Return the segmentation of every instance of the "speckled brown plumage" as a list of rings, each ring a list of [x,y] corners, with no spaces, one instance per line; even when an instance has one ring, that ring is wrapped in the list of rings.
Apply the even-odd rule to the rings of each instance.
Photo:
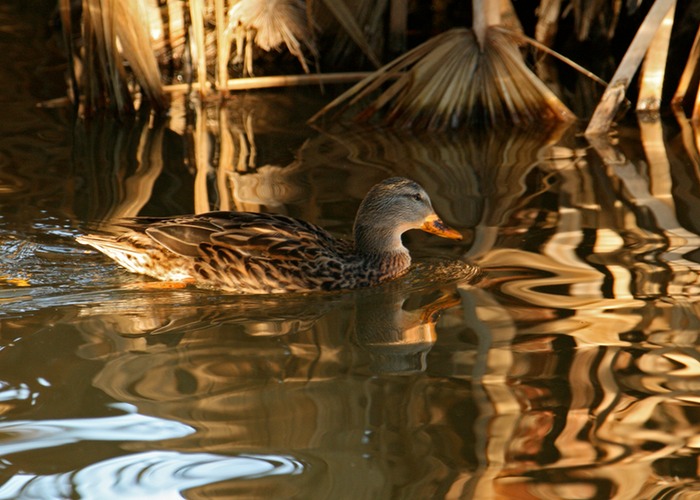
[[[197,215],[163,218],[136,218],[118,222],[124,231],[115,235],[90,235],[79,237],[78,241],[98,249],[132,272],[144,274],[166,281],[192,281],[199,286],[210,287],[237,293],[274,293],[349,289],[370,286],[395,278],[406,272],[411,262],[410,255],[401,242],[401,233],[414,228],[459,240],[460,234],[444,225],[433,210],[428,195],[417,183],[403,178],[391,178],[373,187],[363,201],[356,217],[354,229],[355,241],[336,239],[323,229],[310,223],[283,215],[242,212],[214,212]]]

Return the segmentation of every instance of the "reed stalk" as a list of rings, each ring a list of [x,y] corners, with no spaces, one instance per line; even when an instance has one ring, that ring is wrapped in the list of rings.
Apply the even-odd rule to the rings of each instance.
[[[585,135],[592,136],[606,133],[609,129],[619,106],[625,98],[625,92],[644,57],[659,27],[669,11],[675,4],[675,0],[656,0],[652,6],[632,41],[602,97],[585,131]]]
[[[501,1],[485,0],[472,0],[473,29],[479,44],[483,51],[486,45],[486,34],[489,27],[500,24],[501,17],[500,8]]]
[[[207,177],[210,166],[209,160],[211,151],[211,143],[208,136],[206,109],[200,105],[196,111],[196,115],[193,134],[194,161],[195,165],[194,194],[194,210],[196,214],[207,212],[211,210],[207,182]]]
[[[217,188],[219,200],[217,210],[232,210],[230,188],[229,187],[230,177],[233,172],[235,149],[234,143],[229,124],[228,109],[226,106],[220,106],[218,115],[219,149],[217,171]]]
[[[674,107],[681,107],[686,98],[690,97],[688,93],[694,91],[695,95],[694,103],[692,107],[691,115],[693,120],[700,120],[700,90],[699,86],[700,78],[700,26],[697,32],[685,67],[680,79],[678,87],[672,100]]]
[[[230,40],[226,33],[225,10],[225,0],[215,0],[216,35],[217,43],[217,71],[216,76],[218,92],[223,92],[227,91],[228,71],[228,66],[230,51]]]
[[[640,90],[636,107],[637,111],[647,111],[654,112],[660,109],[663,84],[665,75],[665,71],[675,11],[675,1],[668,11],[656,33],[647,52],[641,71],[640,84]]]
[[[535,39],[539,42],[547,46],[552,46],[558,30],[558,21],[561,9],[562,0],[542,0],[538,8],[538,19],[535,30]]]
[[[261,77],[236,78],[228,80],[224,88],[230,91],[248,90],[281,87],[324,84],[345,83],[360,80],[372,74],[368,72],[349,72],[345,73],[308,74],[292,75],[281,75]],[[186,84],[174,84],[164,86],[164,91],[174,93],[185,91],[191,87],[197,89],[200,87],[196,83],[192,85]]]
[[[204,25],[204,15],[205,7],[204,0],[189,0],[191,23],[190,31],[192,40],[190,40],[190,44],[197,69],[198,91],[203,96],[207,95],[209,90],[207,74],[207,66]]]

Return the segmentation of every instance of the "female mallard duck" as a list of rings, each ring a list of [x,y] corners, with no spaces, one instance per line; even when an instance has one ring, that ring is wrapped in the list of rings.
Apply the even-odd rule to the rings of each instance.
[[[409,253],[402,243],[401,236],[407,230],[418,229],[452,239],[462,239],[461,234],[445,225],[433,210],[430,199],[423,188],[411,180],[395,177],[375,185],[361,203],[354,224],[354,242],[335,239],[325,230],[310,223],[282,215],[244,212],[214,212],[197,215],[165,218],[136,218],[118,223],[126,230],[120,234],[107,236],[93,235],[78,237],[78,241],[96,248],[130,271],[148,275],[164,281],[183,281],[236,293],[275,293],[348,289],[372,286],[397,277],[406,272],[412,262]]]

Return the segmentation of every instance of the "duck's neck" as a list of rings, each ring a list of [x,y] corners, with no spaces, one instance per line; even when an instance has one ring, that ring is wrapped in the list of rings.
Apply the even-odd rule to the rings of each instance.
[[[354,228],[355,249],[358,254],[369,255],[380,255],[400,253],[408,253],[401,240],[401,232],[395,227],[389,227],[373,226],[362,224],[356,224]]]

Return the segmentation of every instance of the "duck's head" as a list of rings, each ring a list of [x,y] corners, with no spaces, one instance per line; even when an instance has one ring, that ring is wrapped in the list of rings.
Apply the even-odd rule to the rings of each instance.
[[[357,252],[378,253],[405,251],[401,241],[401,234],[410,229],[419,229],[442,237],[461,240],[461,234],[445,225],[433,209],[429,196],[419,184],[406,178],[394,177],[375,185],[368,193],[360,205],[356,218],[354,229]]]

